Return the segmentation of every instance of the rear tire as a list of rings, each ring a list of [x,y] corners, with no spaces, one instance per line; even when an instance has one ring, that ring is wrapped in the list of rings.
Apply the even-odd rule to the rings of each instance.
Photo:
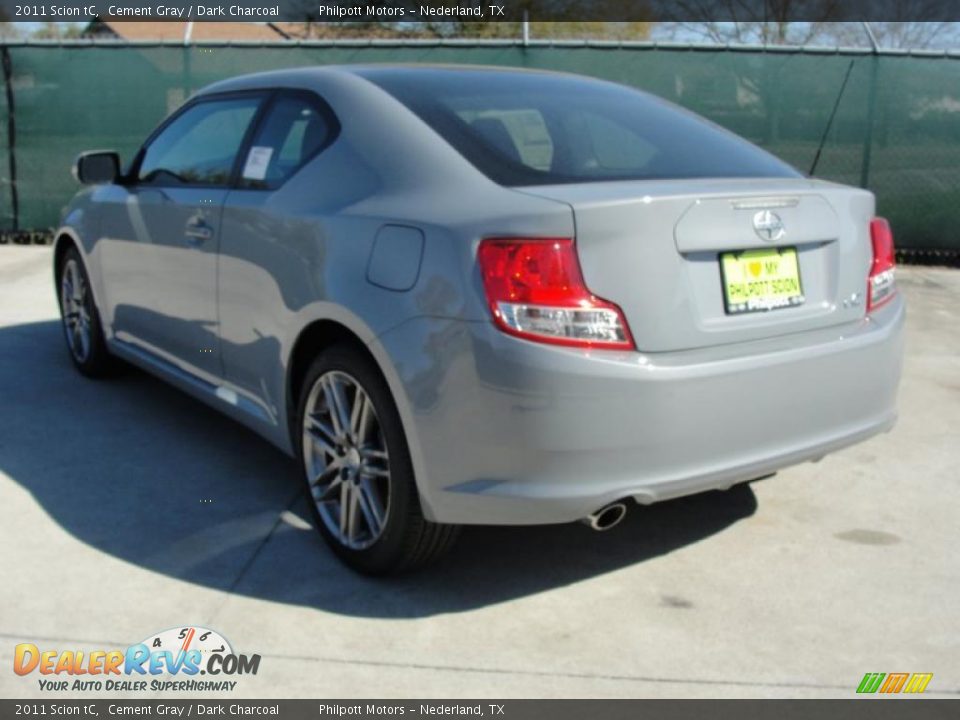
[[[64,335],[72,361],[79,371],[87,377],[98,378],[110,375],[115,368],[115,363],[107,348],[99,313],[94,300],[89,278],[81,256],[75,247],[70,247],[63,255],[58,278],[58,296]]]
[[[386,384],[372,360],[349,344],[339,344],[322,351],[308,370],[301,390],[297,418],[299,432],[296,438],[308,501],[317,529],[342,562],[358,572],[371,575],[383,575],[418,569],[436,561],[450,548],[458,535],[459,526],[436,524],[425,519],[419,499],[411,459],[396,406]]]

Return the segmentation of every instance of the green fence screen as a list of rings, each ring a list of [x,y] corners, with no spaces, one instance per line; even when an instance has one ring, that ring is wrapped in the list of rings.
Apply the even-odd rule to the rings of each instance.
[[[8,45],[9,86],[14,99],[16,178],[10,178],[9,103],[3,103],[0,127],[0,229],[44,229],[57,226],[63,206],[77,189],[68,167],[81,150],[111,148],[128,160],[151,129],[196,90],[213,81],[237,74],[295,66],[367,62],[478,63],[571,71],[635,85],[691,109],[762,146],[808,174],[820,149],[815,176],[870,188],[877,194],[879,212],[892,220],[900,247],[929,250],[960,248],[960,82],[960,57],[832,51],[774,51],[695,47],[438,44],[385,44],[380,45],[196,46],[153,45]],[[20,204],[15,214],[12,200],[14,185]]]

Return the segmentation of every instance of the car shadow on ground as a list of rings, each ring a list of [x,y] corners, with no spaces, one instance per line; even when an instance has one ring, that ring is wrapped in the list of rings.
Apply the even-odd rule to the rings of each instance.
[[[468,527],[446,562],[418,574],[383,580],[360,577],[341,567],[309,525],[307,507],[300,497],[296,463],[243,427],[148,375],[132,369],[111,380],[89,381],[70,366],[57,321],[0,328],[0,470],[30,492],[48,516],[76,539],[119,559],[180,580],[266,600],[315,607],[325,611],[365,617],[422,617],[491,605],[584,580],[660,556],[706,538],[755,513],[757,499],[748,484],[649,507],[633,506],[621,526],[598,534],[581,524],[539,527]]]

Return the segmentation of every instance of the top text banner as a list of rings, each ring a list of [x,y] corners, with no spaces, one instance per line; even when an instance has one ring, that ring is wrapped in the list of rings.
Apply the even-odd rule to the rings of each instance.
[[[698,22],[719,21],[757,22],[922,21],[960,21],[960,4],[952,0],[746,0],[516,0],[434,0],[362,3],[323,0],[149,0],[0,0],[0,20],[32,22],[41,21],[83,21],[96,18],[114,20],[145,21],[258,21],[367,22],[514,22],[524,20],[547,22],[604,21]]]

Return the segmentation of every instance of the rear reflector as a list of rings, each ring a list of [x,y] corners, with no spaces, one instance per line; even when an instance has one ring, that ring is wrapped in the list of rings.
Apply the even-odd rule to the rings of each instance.
[[[527,239],[523,238],[493,238],[481,241],[478,251],[478,259],[488,302],[498,327],[508,333],[534,341],[570,346],[612,349],[633,349],[634,345],[626,321],[620,308],[593,295],[585,286],[572,239],[568,238]]]
[[[873,258],[868,280],[867,301],[867,311],[871,312],[892,299],[896,293],[895,268],[895,257],[893,237],[889,223],[885,218],[873,218],[870,224],[870,230]]]

